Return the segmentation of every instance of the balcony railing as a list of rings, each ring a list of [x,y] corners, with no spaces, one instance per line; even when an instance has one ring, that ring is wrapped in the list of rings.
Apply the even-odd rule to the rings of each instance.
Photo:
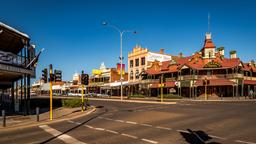
[[[26,63],[27,64],[29,63],[28,58],[17,55],[7,52],[0,51],[0,63],[5,64],[16,66],[22,67],[26,67]]]
[[[200,79],[206,79],[204,78],[211,79],[220,79],[225,78],[229,79],[242,78],[244,77],[243,74],[217,74],[215,75],[190,75],[178,76],[180,77],[177,79],[181,80],[191,80],[195,79],[193,80]]]

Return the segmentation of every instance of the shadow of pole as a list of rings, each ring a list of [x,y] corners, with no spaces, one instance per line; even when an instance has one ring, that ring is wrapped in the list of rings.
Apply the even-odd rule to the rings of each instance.
[[[198,131],[192,131],[191,129],[187,129],[187,132],[180,132],[180,133],[186,141],[187,142],[190,144],[221,144],[217,142],[208,142],[208,143],[206,142],[212,139],[212,137],[211,137],[206,133],[205,132],[200,130]]]

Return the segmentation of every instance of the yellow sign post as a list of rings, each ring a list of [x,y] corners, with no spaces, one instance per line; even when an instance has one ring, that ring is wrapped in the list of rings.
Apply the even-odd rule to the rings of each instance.
[[[52,102],[53,104],[52,99],[53,98],[52,94],[53,96],[52,91],[52,64],[50,64],[50,120],[54,119],[53,118],[52,105],[53,105]]]
[[[82,93],[81,91],[82,97],[81,96],[82,103],[82,110],[81,110],[83,113],[84,109],[84,84],[82,84]]]
[[[161,102],[163,102],[163,86],[164,88],[163,79],[163,73],[161,77],[161,82],[160,86],[161,90]]]

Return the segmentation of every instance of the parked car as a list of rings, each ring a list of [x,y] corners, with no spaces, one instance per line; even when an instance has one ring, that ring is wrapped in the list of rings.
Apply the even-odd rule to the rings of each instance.
[[[97,94],[97,97],[111,97],[107,94]]]

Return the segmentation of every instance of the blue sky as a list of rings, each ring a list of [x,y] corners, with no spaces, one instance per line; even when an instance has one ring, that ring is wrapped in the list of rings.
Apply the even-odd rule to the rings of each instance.
[[[45,49],[40,58],[37,70],[37,80],[41,75],[41,70],[52,62],[54,68],[63,70],[63,80],[71,80],[74,72],[80,72],[82,69],[89,74],[93,68],[98,68],[101,62],[105,62],[107,67],[114,67],[118,61],[119,52],[119,34],[115,30],[108,27],[102,27],[101,22],[105,20],[112,24],[116,25],[123,29],[139,31],[137,35],[126,33],[123,40],[123,49],[126,63],[128,53],[137,44],[148,48],[152,51],[157,51],[161,48],[165,48],[165,51],[170,54],[177,55],[180,51],[185,55],[189,55],[201,49],[204,41],[204,36],[207,31],[207,16],[209,12],[211,16],[211,29],[213,41],[217,47],[224,46],[226,57],[230,50],[237,50],[239,57],[244,61],[255,60],[256,23],[256,2],[249,0],[180,0],[178,1],[166,0],[83,0],[1,0],[0,21],[28,34],[31,38],[31,42],[37,45],[37,51],[41,48]]]

